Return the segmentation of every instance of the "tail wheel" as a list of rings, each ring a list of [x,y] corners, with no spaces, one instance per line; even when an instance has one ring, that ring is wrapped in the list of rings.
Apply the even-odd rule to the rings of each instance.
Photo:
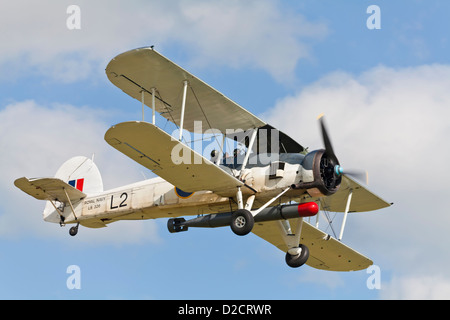
[[[292,255],[287,252],[285,260],[288,265],[293,268],[297,268],[305,264],[307,261],[309,257],[309,251],[308,247],[300,243],[299,248],[301,248],[301,253],[297,255]]]
[[[250,211],[243,209],[239,209],[232,214],[231,222],[230,226],[233,232],[237,235],[242,236],[246,235],[252,231],[254,224],[254,220],[253,216],[250,212]]]

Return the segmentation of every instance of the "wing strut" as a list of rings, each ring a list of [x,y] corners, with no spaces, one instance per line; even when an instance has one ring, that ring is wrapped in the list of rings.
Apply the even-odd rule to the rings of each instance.
[[[343,236],[345,226],[347,218],[348,213],[350,208],[351,201],[352,199],[353,191],[354,190],[350,189],[349,192],[347,199],[346,208],[345,207],[344,217],[342,223],[340,232],[338,240],[341,241]]]
[[[155,108],[156,108],[155,95],[155,88],[153,87],[151,88],[152,96],[152,124],[155,125],[156,125]]]
[[[241,177],[244,170],[246,166],[252,149],[253,149],[253,145],[255,141],[258,132],[258,128],[255,128],[252,134],[247,150],[241,169]]]
[[[181,142],[182,139],[184,120],[185,109],[187,92],[188,81],[186,80],[183,81],[184,85],[183,92],[183,97],[181,111],[179,134],[179,141]]]
[[[156,106],[155,101],[155,87],[152,87],[151,89],[152,101],[152,124],[155,125],[155,118],[156,120],[155,114],[155,110]],[[139,92],[141,92],[142,112],[142,121],[145,121],[144,113],[145,105],[145,92],[149,92],[144,89],[143,89]]]
[[[145,99],[144,94],[145,96],[145,91],[143,90],[141,90],[141,94],[142,108],[142,121],[146,120],[145,119],[144,115],[145,103]]]

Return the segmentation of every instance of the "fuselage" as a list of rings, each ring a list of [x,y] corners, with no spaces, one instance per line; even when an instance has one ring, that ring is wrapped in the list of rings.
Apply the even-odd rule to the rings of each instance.
[[[61,209],[65,217],[65,223],[74,223],[79,222],[83,225],[90,227],[101,227],[111,222],[119,220],[130,220],[153,219],[164,217],[171,217],[226,212],[236,209],[236,204],[232,198],[219,195],[207,190],[193,193],[188,193],[180,189],[161,178],[157,177],[99,193],[90,195],[73,204],[76,218],[68,205]],[[301,165],[297,163],[301,157],[297,156],[291,159],[287,156],[278,163],[264,166],[260,166],[256,161],[241,172],[238,168],[234,169],[232,165],[223,168],[240,177],[249,188],[244,188],[243,193],[250,194],[256,192],[255,208],[266,202],[287,187],[298,182],[301,172]],[[45,220],[49,222],[60,223],[60,217],[51,205],[47,205],[44,214]],[[298,191],[287,192],[284,201],[297,199],[299,195]],[[235,188],[229,194],[236,193]]]

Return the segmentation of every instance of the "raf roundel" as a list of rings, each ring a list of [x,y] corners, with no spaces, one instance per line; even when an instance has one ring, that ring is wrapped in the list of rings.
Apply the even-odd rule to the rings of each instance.
[[[176,194],[179,198],[186,199],[187,199],[193,195],[195,193],[189,193],[182,190],[176,187],[174,189]]]

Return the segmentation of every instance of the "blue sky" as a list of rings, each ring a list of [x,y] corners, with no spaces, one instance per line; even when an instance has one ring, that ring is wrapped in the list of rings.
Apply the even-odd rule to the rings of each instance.
[[[0,148],[0,298],[6,299],[416,299],[450,298],[450,274],[446,267],[450,261],[447,245],[446,189],[449,127],[450,43],[447,18],[450,7],[449,1],[359,1],[195,1],[70,1],[43,0],[38,2],[26,1],[5,1],[0,4]],[[337,155],[347,167],[367,169],[370,173],[369,188],[396,206],[377,212],[349,216],[344,242],[372,259],[381,271],[381,289],[369,291],[366,282],[370,275],[365,271],[349,273],[330,273],[306,267],[294,270],[286,267],[283,253],[255,236],[235,237],[228,228],[205,230],[201,229],[179,234],[168,234],[165,220],[115,223],[101,230],[81,229],[77,237],[69,237],[67,229],[41,220],[43,204],[25,195],[12,184],[19,177],[52,176],[64,161],[76,155],[94,156],[107,189],[151,177],[150,173],[108,146],[102,135],[114,123],[140,118],[140,104],[109,83],[104,71],[108,62],[120,52],[153,44],[157,50],[252,112],[312,149],[322,147],[316,116],[325,111]],[[66,7],[76,3],[81,10],[81,30],[68,30]],[[378,5],[381,11],[381,30],[369,30],[366,26],[369,5]],[[68,290],[66,269],[72,265],[80,266],[81,289]]]

